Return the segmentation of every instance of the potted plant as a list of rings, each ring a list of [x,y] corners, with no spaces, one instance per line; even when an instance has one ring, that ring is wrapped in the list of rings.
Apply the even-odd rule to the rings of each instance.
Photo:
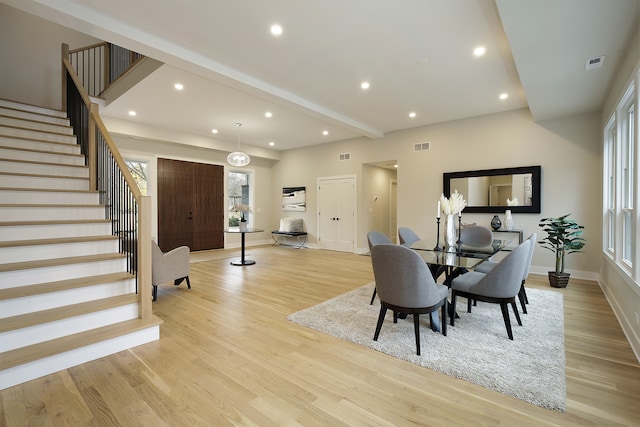
[[[548,271],[549,280],[551,286],[560,288],[567,286],[570,274],[565,272],[565,256],[572,253],[581,252],[581,249],[586,245],[586,241],[582,236],[584,227],[580,225],[575,221],[567,218],[572,214],[568,214],[554,218],[543,218],[538,225],[547,233],[547,236],[539,242],[541,246],[555,253],[555,271]]]

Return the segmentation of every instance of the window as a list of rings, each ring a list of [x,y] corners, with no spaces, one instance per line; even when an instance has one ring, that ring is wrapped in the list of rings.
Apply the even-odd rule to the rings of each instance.
[[[251,207],[252,196],[251,187],[252,172],[229,171],[228,176],[228,204],[229,214],[228,225],[231,227],[237,227],[242,216],[242,212],[238,211],[239,206],[243,205]],[[250,224],[251,222],[251,215],[245,214]]]
[[[638,213],[635,207],[635,200],[637,196],[638,180],[636,171],[638,156],[636,131],[637,127],[636,94],[635,85],[631,84],[621,99],[613,115],[605,127],[604,136],[603,169],[603,249],[627,275],[636,280],[639,274],[636,266],[638,262],[636,225]]]
[[[148,178],[148,164],[146,161],[130,160],[124,160],[127,166],[129,171],[136,182],[143,196],[147,196],[148,188],[147,190]]]
[[[604,168],[604,182],[603,186],[604,194],[603,193],[604,200],[603,237],[603,249],[611,255],[615,254],[615,188],[616,184],[615,175],[615,118],[611,118],[605,129]]]

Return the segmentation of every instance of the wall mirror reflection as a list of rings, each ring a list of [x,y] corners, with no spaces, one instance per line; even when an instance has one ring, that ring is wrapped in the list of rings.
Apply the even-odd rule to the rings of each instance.
[[[467,206],[463,211],[471,213],[500,213],[508,209],[515,213],[540,213],[541,170],[540,166],[493,169],[443,173],[443,192],[448,198],[455,189],[467,200]]]

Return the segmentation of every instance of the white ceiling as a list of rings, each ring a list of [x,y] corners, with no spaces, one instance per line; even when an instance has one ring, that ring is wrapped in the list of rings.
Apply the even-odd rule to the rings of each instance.
[[[6,4],[157,59],[166,64],[100,111],[103,116],[129,121],[128,110],[138,111],[134,121],[162,129],[176,130],[222,141],[237,141],[235,122],[241,122],[241,144],[267,148],[269,140],[275,142],[274,150],[282,150],[363,136],[376,139],[391,131],[527,107],[536,121],[583,113],[600,111],[616,68],[626,54],[638,24],[639,0],[398,0],[390,1],[348,0],[299,1],[203,0],[2,0]],[[606,55],[603,68],[585,72],[585,60]],[[280,37],[271,36],[268,28],[276,22],[285,29]],[[472,49],[481,45],[487,49],[483,57],[475,58]],[[372,86],[364,92],[359,84],[366,79]],[[177,81],[186,87],[179,93],[172,88]],[[509,93],[507,101],[498,99],[500,93]],[[211,134],[212,127],[220,130],[216,137]],[[274,114],[269,120],[264,115],[267,110]]]

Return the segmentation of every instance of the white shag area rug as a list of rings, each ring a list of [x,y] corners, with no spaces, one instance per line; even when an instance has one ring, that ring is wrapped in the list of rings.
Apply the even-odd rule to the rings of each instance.
[[[369,305],[374,285],[370,284],[288,316],[289,320],[307,327],[387,354],[421,366],[495,390],[541,407],[564,412],[566,408],[565,358],[564,343],[564,323],[562,293],[528,288],[528,314],[521,314],[523,326],[519,326],[511,309],[510,313],[514,338],[513,342],[508,339],[499,305],[480,302],[472,309],[472,313],[466,313],[467,299],[458,298],[457,310],[460,317],[456,319],[454,328],[448,325],[446,337],[439,333],[432,332],[429,325],[429,315],[421,315],[421,357],[416,354],[412,315],[393,324],[393,313],[388,311],[377,342],[373,338],[380,308],[377,297],[373,305]]]

